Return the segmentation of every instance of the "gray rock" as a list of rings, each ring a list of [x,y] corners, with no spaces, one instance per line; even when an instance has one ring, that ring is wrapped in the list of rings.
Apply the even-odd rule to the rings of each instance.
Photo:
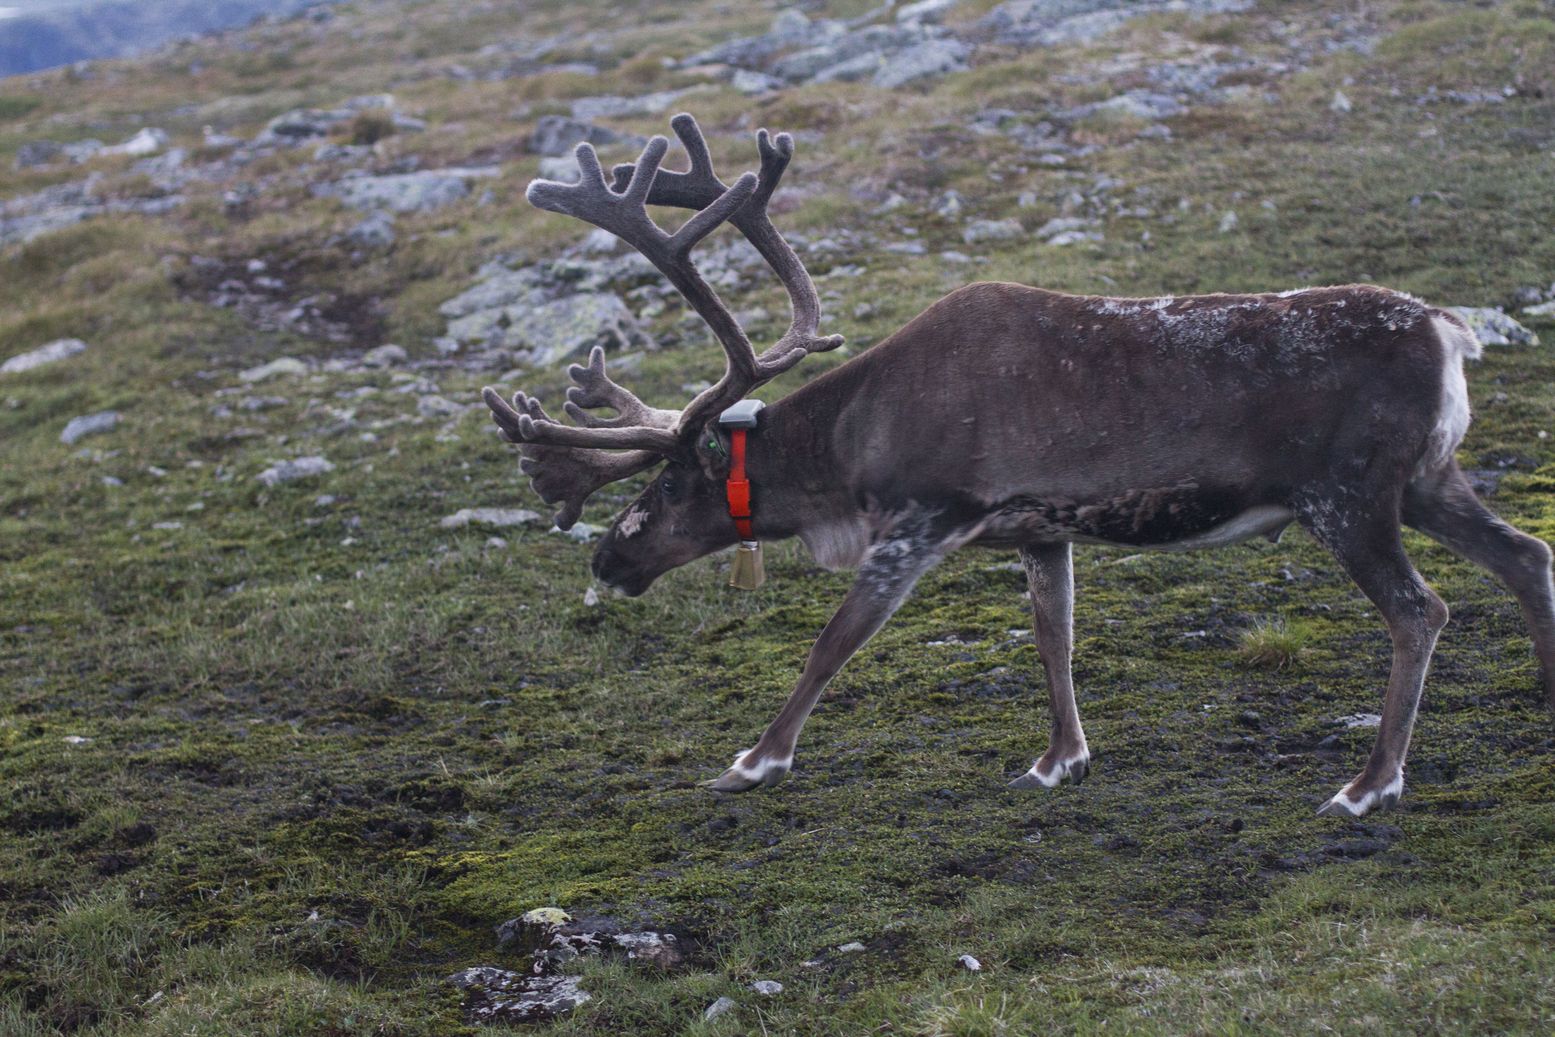
[[[622,118],[661,114],[669,109],[675,102],[692,88],[649,93],[633,97],[605,96],[578,99],[572,106],[572,114],[575,119],[589,123],[601,118]]]
[[[1339,718],[1334,722],[1348,729],[1361,728],[1375,728],[1380,726],[1381,718],[1379,714],[1369,713],[1361,713],[1344,716]]]
[[[1006,0],[978,22],[978,29],[1000,43],[1019,46],[1049,46],[1094,40],[1116,29],[1133,17],[1155,11],[1175,10],[1197,15],[1245,10],[1253,0]]]
[[[336,197],[349,207],[366,210],[384,209],[397,213],[425,212],[440,208],[465,198],[470,192],[470,180],[478,178],[496,177],[500,171],[495,167],[469,167],[419,171],[408,173],[352,177],[330,183],[313,185],[312,191],[316,196]]]
[[[498,528],[505,528],[534,525],[541,522],[541,516],[536,512],[525,509],[483,508],[464,508],[439,520],[439,527],[445,529],[463,528],[473,525]],[[531,924],[527,914],[522,921],[526,924]],[[544,920],[537,917],[534,924]],[[548,921],[548,924],[561,924]]]
[[[585,142],[600,147],[626,140],[625,136],[607,128],[561,115],[546,115],[539,119],[530,140],[530,149],[538,155],[554,157],[571,155],[578,144]]]
[[[1024,230],[1016,219],[1003,219],[1001,220],[973,220],[962,231],[963,240],[969,244],[973,244],[994,241],[1010,240],[1023,236]]]
[[[938,215],[948,219],[959,215],[963,207],[963,200],[961,195],[953,189],[944,192],[934,203],[934,212]]]
[[[101,149],[101,154],[114,155],[146,156],[155,154],[167,146],[170,137],[163,129],[148,127],[142,129],[121,144]]]
[[[323,474],[334,470],[335,466],[322,456],[307,456],[277,462],[260,473],[256,478],[267,487],[273,487],[277,485]]]
[[[1224,234],[1229,233],[1237,229],[1239,225],[1239,218],[1237,214],[1234,210],[1227,210],[1222,215],[1217,225],[1217,229],[1219,233]]]
[[[1337,114],[1346,114],[1352,111],[1353,104],[1344,92],[1336,89],[1330,102],[1329,109]]]
[[[367,351],[362,358],[363,365],[372,368],[389,368],[408,361],[408,353],[404,348],[396,344],[385,344]]]
[[[10,357],[0,365],[0,374],[20,373],[38,367],[70,358],[83,352],[88,348],[85,342],[74,337],[56,340],[36,349]]]
[[[982,966],[979,960],[970,954],[963,954],[958,957],[957,961],[959,965],[968,971],[974,972],[981,971]]]
[[[121,416],[118,411],[104,411],[71,419],[60,433],[60,441],[67,445],[72,445],[85,436],[112,431],[118,424]]]
[[[717,999],[704,1010],[703,1021],[711,1021],[735,1009],[738,1004],[732,999],[725,996]]]
[[[830,65],[807,77],[807,81],[813,83],[836,82],[858,82],[873,77],[881,70],[886,59],[885,54],[880,51],[870,51]]]
[[[1475,334],[1481,344],[1489,346],[1508,345],[1538,345],[1540,341],[1537,335],[1497,308],[1481,307],[1448,307],[1451,311],[1461,318]]]
[[[777,981],[769,980],[757,980],[751,984],[751,989],[756,992],[764,996],[774,996],[783,992],[784,988],[783,984]]]
[[[1555,317],[1555,300],[1552,301],[1525,307],[1520,311],[1523,316],[1530,317]]]
[[[417,412],[421,417],[436,418],[450,417],[459,413],[462,408],[457,404],[440,395],[428,394],[419,397],[417,401]]]
[[[892,89],[917,81],[966,69],[971,47],[956,39],[936,39],[925,41],[891,55],[880,65],[873,78],[874,84],[879,87]]]
[[[14,162],[15,169],[33,168],[49,164],[62,156],[63,148],[59,142],[48,140],[27,141],[18,147]]]
[[[292,357],[282,357],[268,363],[244,370],[239,375],[240,380],[246,383],[254,383],[281,376],[297,376],[307,374],[310,368],[302,361]]]
[[[365,248],[387,248],[393,245],[396,240],[393,214],[379,209],[371,213],[347,232],[346,236],[348,240]]]
[[[563,536],[578,543],[587,543],[599,537],[605,531],[600,527],[579,521],[565,531],[554,526],[548,531],[554,534]]]
[[[836,948],[839,953],[848,954],[862,953],[867,949],[863,943],[855,941],[839,946]]]
[[[587,1002],[591,995],[580,989],[580,977],[527,975],[489,966],[476,966],[451,975],[445,981],[465,992],[464,1013],[467,1021],[480,1024],[499,1023],[508,1024],[545,1022],[556,1018]]]

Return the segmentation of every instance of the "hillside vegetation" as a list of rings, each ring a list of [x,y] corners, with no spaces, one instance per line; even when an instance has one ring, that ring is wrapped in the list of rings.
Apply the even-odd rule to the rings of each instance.
[[[696,113],[725,174],[754,166],[756,128],[793,131],[798,153],[772,209],[817,278],[827,330],[849,338],[761,392],[771,399],[871,346],[954,286],[996,278],[1085,293],[1148,295],[1375,281],[1444,305],[1501,308],[1548,342],[1555,328],[1555,8],[1546,2],[973,0],[907,5],[363,0],[126,60],[0,80],[0,633],[0,1035],[478,1034],[482,999],[445,981],[474,965],[525,973],[535,944],[556,938],[547,967],[589,998],[541,1026],[555,1034],[1548,1033],[1555,1024],[1555,730],[1516,605],[1488,575],[1410,533],[1410,553],[1453,611],[1428,681],[1400,811],[1351,824],[1312,816],[1369,752],[1389,655],[1386,630],[1366,600],[1307,536],[1180,556],[1078,548],[1075,679],[1095,763],[1087,783],[1039,794],[1005,789],[1045,744],[1045,699],[1014,557],[967,550],[940,567],[821,700],[785,785],[721,800],[700,787],[756,736],[780,704],[849,577],[822,571],[797,544],[768,544],[768,584],[752,595],[727,589],[727,554],[685,567],[635,601],[590,594],[589,543],[642,482],[601,491],[571,537],[556,533],[478,400],[484,383],[561,399],[567,355],[601,341],[650,404],[678,407],[723,364],[716,344],[655,273],[522,198],[531,177],[568,174],[570,139],[587,131],[619,162],[681,109]],[[1459,456],[1495,509],[1526,531],[1555,540],[1555,356],[1515,327],[1467,372],[1476,419]],[[704,266],[759,343],[787,326],[782,291],[725,230],[703,246]],[[561,935],[544,923],[496,928],[542,906],[574,916]],[[57,341],[47,363],[14,360]]]

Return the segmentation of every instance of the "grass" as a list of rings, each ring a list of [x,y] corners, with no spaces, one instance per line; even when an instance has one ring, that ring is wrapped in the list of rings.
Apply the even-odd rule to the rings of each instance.
[[[432,365],[410,372],[323,369],[385,340],[432,360],[438,307],[491,258],[554,255],[583,232],[520,202],[536,160],[514,143],[572,98],[680,82],[637,54],[676,54],[768,21],[750,8],[596,9],[555,2],[500,12],[362,2],[323,25],[300,19],[0,90],[37,104],[0,111],[6,197],[97,172],[107,193],[145,189],[127,160],[105,157],[81,169],[11,171],[13,149],[31,138],[123,140],[141,119],[198,148],[202,125],[250,135],[281,110],[390,89],[429,129],[378,138],[384,161],[505,164],[492,199],[399,218],[394,249],[356,257],[337,238],[357,217],[307,192],[306,151],[255,161],[240,176],[266,185],[246,212],[230,213],[215,182],[165,218],[105,216],[0,254],[0,357],[72,334],[92,345],[81,357],[0,383],[0,1033],[26,1035],[471,1033],[443,976],[476,963],[522,968],[492,927],[545,904],[678,933],[689,961],[667,974],[615,959],[578,962],[591,1002],[549,1028],[560,1034],[839,1034],[1548,1032],[1554,1015],[1555,746],[1518,609],[1487,575],[1411,533],[1409,553],[1452,609],[1425,693],[1402,811],[1354,825],[1311,815],[1362,763],[1374,732],[1336,721],[1378,708],[1389,648],[1377,614],[1308,537],[1179,556],[1077,548],[1076,681],[1096,768],[1084,786],[1021,796],[1002,788],[1044,745],[1041,670],[1011,559],[968,550],[946,562],[833,685],[807,729],[792,778],[775,790],[716,800],[699,788],[768,722],[847,585],[792,544],[767,545],[768,585],[744,596],[726,589],[726,557],[688,565],[641,599],[584,605],[590,548],[540,530],[441,530],[437,520],[465,506],[539,506],[477,407],[437,420],[416,414],[412,377],[465,404],[501,373]],[[782,226],[838,246],[811,259],[829,318],[860,350],[963,281],[998,278],[1116,294],[1279,288],[1316,281],[1379,280],[1442,304],[1494,305],[1554,276],[1549,13],[1541,4],[1300,4],[1201,21],[1159,15],[1088,47],[1006,55],[911,91],[828,83],[755,100],[718,87],[695,98],[723,168],[746,162],[754,124],[802,131]],[[1045,115],[1137,85],[1136,56],[1231,45],[1264,62],[1291,57],[1290,31],[1310,43],[1312,68],[1268,79],[1242,99],[1173,119],[1171,140],[1137,139],[1127,125],[1088,126],[1098,149],[1062,168],[1031,163],[1006,142],[962,129],[984,105]],[[1555,539],[1555,363],[1546,347],[1500,347],[1468,372],[1476,418],[1459,460],[1501,477],[1491,506],[1523,529]],[[383,309],[360,342],[329,343],[257,328],[189,290],[196,259],[263,260],[297,292],[379,299]],[[968,246],[931,203],[954,188],[971,216],[1040,222],[1074,208],[1101,221],[1105,242],[1059,248],[1022,240]],[[552,60],[600,60],[601,75],[486,81],[446,73],[496,60],[484,45],[565,33]],[[717,373],[717,350],[695,337],[645,358],[632,383],[654,404],[674,404],[688,380]],[[337,465],[327,478],[264,489],[254,477],[277,459],[317,453]],[[312,358],[318,373],[245,388],[236,372],[283,354]],[[70,417],[112,407],[121,430],[65,447],[57,436]],[[1499,105],[1419,104],[1425,91],[1500,89],[1520,92]],[[1348,17],[1379,38],[1370,58],[1322,45]],[[584,518],[602,525],[636,489],[602,491]],[[763,392],[776,395],[844,358],[827,354]],[[783,312],[778,292],[736,292],[731,304]],[[557,399],[563,375],[539,371],[525,385]],[[720,995],[740,1004],[711,1024],[701,1012]],[[753,980],[779,979],[784,995],[758,998]],[[648,118],[612,123],[637,134],[663,130]],[[915,235],[925,256],[884,250]],[[1327,107],[1345,78],[1349,116]],[[285,398],[249,412],[244,395]],[[893,190],[907,205],[873,214]]]
[[[1270,620],[1260,620],[1242,633],[1238,651],[1243,660],[1256,667],[1281,670],[1291,666],[1300,660],[1314,640],[1314,632],[1310,626],[1299,622],[1288,622],[1281,617]]]

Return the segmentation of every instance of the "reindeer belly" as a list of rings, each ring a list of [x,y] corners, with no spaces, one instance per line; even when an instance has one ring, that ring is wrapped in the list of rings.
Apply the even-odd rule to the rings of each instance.
[[[1208,490],[1188,484],[1120,493],[1104,499],[1080,501],[1048,497],[1018,496],[1005,503],[987,526],[983,541],[1063,540],[1162,550],[1188,550],[1234,544],[1260,535],[1274,537],[1295,517],[1289,509],[1276,505],[1249,503],[1242,495]]]

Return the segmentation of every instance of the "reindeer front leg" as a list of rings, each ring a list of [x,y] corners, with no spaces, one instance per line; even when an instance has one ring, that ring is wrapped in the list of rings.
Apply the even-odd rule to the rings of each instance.
[[[1049,748],[1028,771],[1009,784],[1015,789],[1054,788],[1067,778],[1078,785],[1088,773],[1090,757],[1076,705],[1071,675],[1073,587],[1071,544],[1065,543],[1024,546],[1019,552],[1028,578],[1036,644],[1044,666],[1049,695],[1051,726]]]
[[[798,735],[825,687],[862,645],[880,629],[906,599],[919,578],[942,559],[947,546],[945,537],[933,535],[926,521],[905,521],[869,550],[852,588],[811,649],[803,673],[780,713],[766,729],[754,747],[738,755],[732,766],[709,786],[717,792],[743,792],[760,785],[775,785],[784,779],[791,768]]]

